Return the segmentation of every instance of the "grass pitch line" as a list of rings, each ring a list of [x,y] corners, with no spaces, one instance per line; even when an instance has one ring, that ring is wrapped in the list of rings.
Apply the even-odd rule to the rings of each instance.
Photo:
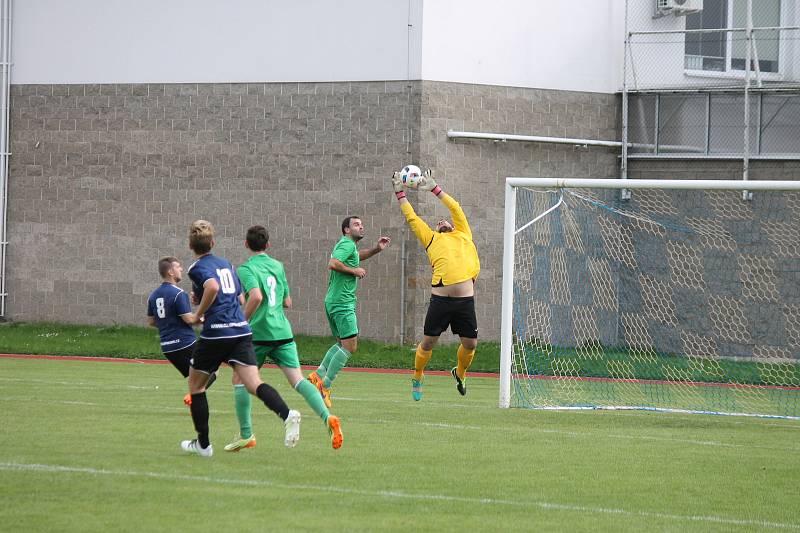
[[[646,511],[630,511],[625,509],[594,507],[539,501],[522,501],[488,498],[478,498],[430,494],[416,494],[402,491],[384,490],[371,491],[332,486],[278,483],[262,480],[252,480],[221,478],[141,471],[123,471],[56,465],[1,462],[0,470],[11,471],[57,473],[99,476],[152,478],[170,481],[187,481],[213,484],[264,487],[297,491],[314,491],[329,493],[411,500],[452,502],[496,506],[532,507],[550,511],[560,511],[572,513],[603,515],[615,515],[623,517],[668,520],[681,522],[710,523],[742,527],[800,530],[800,524],[753,520],[711,515],[684,515]]]
[[[100,389],[122,389],[145,390],[153,390],[159,388],[154,385],[143,386],[124,384],[109,384],[105,385],[97,382],[92,383],[78,382],[51,381],[32,378],[0,378],[0,382],[31,383],[38,384],[67,386],[74,388],[97,390]]]

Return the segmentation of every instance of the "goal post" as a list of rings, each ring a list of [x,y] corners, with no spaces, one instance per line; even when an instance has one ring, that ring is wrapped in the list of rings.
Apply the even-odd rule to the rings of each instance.
[[[800,418],[800,181],[665,180],[525,178],[506,178],[505,197],[499,406],[562,409],[638,409]],[[631,200],[621,200],[621,190],[633,191]],[[743,200],[743,191],[756,192],[752,200]]]

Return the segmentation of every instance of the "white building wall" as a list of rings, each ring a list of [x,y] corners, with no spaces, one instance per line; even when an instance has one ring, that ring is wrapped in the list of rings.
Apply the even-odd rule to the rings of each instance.
[[[565,2],[518,0],[479,1],[475,0],[302,0],[235,0],[227,3],[213,0],[14,0],[13,83],[85,83],[319,81],[423,79],[582,91],[613,92],[621,87],[623,4],[620,0],[572,0]]]
[[[624,33],[624,2],[620,0],[496,0],[490,3],[483,0],[425,0],[424,6],[422,79],[538,88],[611,93],[621,89]]]
[[[14,0],[13,25],[13,84],[71,83],[345,81],[419,79],[421,0],[301,0],[233,0],[227,3],[215,0]]]

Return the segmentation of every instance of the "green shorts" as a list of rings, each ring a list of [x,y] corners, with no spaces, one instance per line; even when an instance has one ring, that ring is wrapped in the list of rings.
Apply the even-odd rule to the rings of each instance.
[[[326,305],[326,315],[332,334],[339,339],[346,339],[358,335],[358,328],[355,308],[346,308],[338,307],[330,308]]]
[[[287,343],[279,344],[268,341],[254,341],[253,344],[259,368],[263,366],[268,358],[277,365],[289,368],[299,368],[300,366],[298,353],[296,343],[293,341]]]

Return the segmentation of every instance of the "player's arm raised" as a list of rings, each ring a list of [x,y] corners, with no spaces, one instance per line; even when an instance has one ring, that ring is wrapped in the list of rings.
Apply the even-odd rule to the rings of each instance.
[[[394,191],[400,205],[401,210],[405,217],[408,224],[421,243],[426,247],[430,244],[434,234],[433,230],[420,218],[416,214],[410,203],[407,199],[403,187],[402,180],[399,172],[394,172],[391,179]]]
[[[432,192],[449,210],[453,219],[453,225],[456,230],[466,233],[471,239],[472,235],[471,230],[466,217],[458,202],[453,198],[442,190],[433,177],[433,169],[428,169],[423,174],[419,181],[418,189]]]
[[[363,278],[366,274],[366,270],[360,267],[352,268],[346,265],[337,259],[330,257],[328,265],[329,270],[333,270],[341,273],[350,275],[359,278]]]
[[[390,244],[391,240],[388,236],[381,236],[378,241],[375,247],[369,249],[363,250],[359,250],[359,260],[362,261],[367,259],[379,253],[385,249]]]

